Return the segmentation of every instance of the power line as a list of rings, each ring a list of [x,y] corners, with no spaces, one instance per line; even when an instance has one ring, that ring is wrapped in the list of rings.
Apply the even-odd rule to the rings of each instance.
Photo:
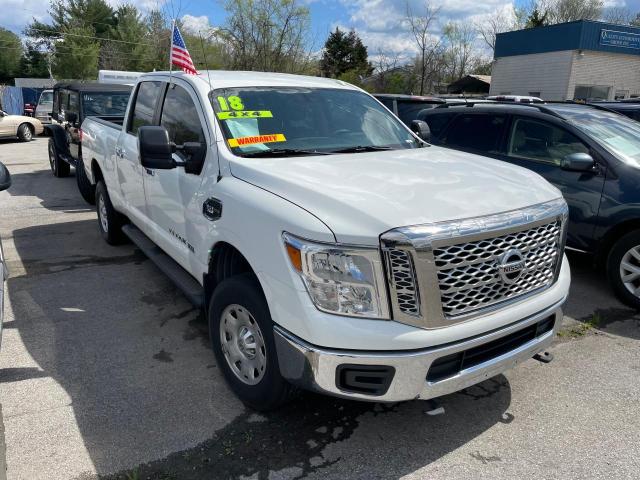
[[[67,32],[54,32],[50,30],[40,29],[31,27],[31,30],[45,32],[51,34],[52,36],[56,36],[60,35],[65,36],[70,36],[82,38],[86,38],[104,41],[110,41],[127,44],[139,45],[156,46],[155,44],[144,43],[140,42],[136,42],[121,40],[109,38],[75,34]],[[160,36],[160,38],[169,38],[171,34],[163,36]]]

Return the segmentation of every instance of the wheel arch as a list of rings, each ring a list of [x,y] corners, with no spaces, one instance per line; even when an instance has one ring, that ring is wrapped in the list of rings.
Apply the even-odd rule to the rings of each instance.
[[[616,242],[625,235],[636,230],[640,230],[640,218],[634,218],[618,223],[606,231],[599,243],[599,246],[596,252],[596,264],[600,267],[605,265],[608,255],[611,249]]]
[[[212,246],[209,256],[208,269],[204,276],[203,280],[205,292],[205,300],[208,301],[216,287],[225,279],[239,274],[250,273],[257,277],[256,272],[245,255],[234,245],[224,240],[220,240]]]
[[[59,154],[69,155],[69,147],[67,141],[66,133],[64,129],[59,125],[50,125],[47,129],[49,135],[53,140],[55,146],[58,153]]]

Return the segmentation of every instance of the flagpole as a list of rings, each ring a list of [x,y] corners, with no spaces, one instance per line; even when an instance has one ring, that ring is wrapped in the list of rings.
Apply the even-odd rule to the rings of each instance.
[[[174,19],[176,18],[172,19],[171,34],[171,41],[169,55],[169,86],[171,86],[172,78],[172,61],[173,43],[175,28],[176,20]]]

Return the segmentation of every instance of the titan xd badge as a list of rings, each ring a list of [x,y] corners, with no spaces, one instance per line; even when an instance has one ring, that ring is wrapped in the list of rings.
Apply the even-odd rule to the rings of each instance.
[[[208,220],[215,221],[221,218],[222,214],[222,202],[216,198],[212,197],[203,202],[203,214]]]

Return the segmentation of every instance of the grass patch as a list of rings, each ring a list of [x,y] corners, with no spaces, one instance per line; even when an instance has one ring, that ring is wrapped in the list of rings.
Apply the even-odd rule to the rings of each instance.
[[[573,326],[566,329],[560,330],[558,333],[558,337],[563,338],[577,338],[582,337],[601,324],[602,319],[599,313],[594,313],[589,319],[585,321]]]

